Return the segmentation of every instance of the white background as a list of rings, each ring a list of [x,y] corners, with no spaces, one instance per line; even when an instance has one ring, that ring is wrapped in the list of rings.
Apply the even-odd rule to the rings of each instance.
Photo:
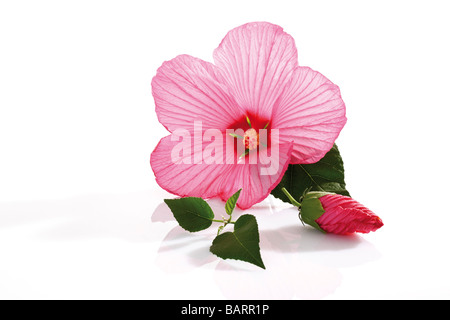
[[[450,266],[448,229],[450,224],[448,154],[450,91],[450,6],[447,1],[210,1],[0,1],[0,299],[344,299],[450,299]],[[156,119],[150,83],[161,63],[183,52],[212,62],[212,53],[229,29],[250,21],[267,21],[280,25],[295,38],[299,54],[299,63],[321,72],[340,87],[347,109],[348,122],[337,141],[345,164],[347,185],[353,197],[374,211],[383,219],[386,226],[374,233],[349,237],[324,235],[300,224],[295,211],[271,197],[247,212],[256,215],[260,226],[262,254],[267,271],[243,262],[219,259],[208,252],[215,230],[189,234],[178,227],[162,199],[173,197],[156,184],[149,163],[150,153],[166,132]],[[223,213],[223,203],[211,201],[218,217]]]

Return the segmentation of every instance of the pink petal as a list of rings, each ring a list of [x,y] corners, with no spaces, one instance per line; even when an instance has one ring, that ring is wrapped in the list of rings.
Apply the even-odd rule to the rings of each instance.
[[[250,208],[255,204],[263,201],[280,182],[289,164],[292,150],[292,143],[288,144],[283,144],[278,146],[279,150],[278,155],[278,170],[273,174],[264,175],[260,173],[266,171],[268,166],[259,162],[256,164],[250,164],[248,160],[244,165],[235,165],[228,174],[229,176],[226,183],[223,187],[223,192],[220,196],[225,201],[234,193],[233,190],[243,189],[238,200],[237,204],[239,208],[244,209]],[[268,151],[270,153],[275,152],[272,146]]]
[[[194,121],[202,121],[203,128],[225,129],[229,124],[234,122],[242,116],[243,112],[239,110],[237,105],[233,98],[229,95],[228,90],[224,85],[220,83],[222,81],[216,67],[212,64],[187,55],[181,55],[169,61],[164,62],[162,66],[158,69],[156,76],[152,79],[152,91],[156,106],[156,112],[159,120],[168,130],[172,132],[177,129],[183,129],[192,130]]]
[[[284,32],[281,27],[265,22],[255,22],[246,24],[230,31],[225,37],[219,46],[214,52],[214,60],[216,64],[223,72],[224,77],[227,80],[237,102],[248,111],[261,117],[269,119],[275,102],[290,78],[294,69],[297,65],[297,51],[294,40],[291,36]]]
[[[242,189],[237,205],[242,209],[246,209],[265,199],[280,181],[289,164],[292,148],[292,144],[284,144],[279,146],[278,159],[278,168],[273,174],[263,175],[262,172],[267,173],[267,165],[255,160],[255,164],[250,163],[249,157],[247,157],[245,163],[226,164],[228,155],[224,155],[224,159],[223,164],[207,164],[203,162],[200,164],[186,164],[179,162],[175,164],[172,160],[171,155],[173,147],[179,142],[171,140],[171,136],[163,138],[152,153],[150,162],[156,178],[157,183],[165,190],[173,194],[183,197],[195,197],[208,198],[219,197],[225,201],[237,191]],[[204,150],[207,144],[205,143],[202,148]],[[188,157],[193,157],[193,154],[189,154]],[[269,149],[269,157],[272,151]]]
[[[317,162],[330,150],[339,134],[346,122],[345,109],[345,105],[341,97],[339,88],[321,74],[307,67],[297,67],[292,77],[292,80],[280,97],[273,115],[272,121],[272,127],[280,129],[280,141],[294,141],[291,163],[293,164],[300,163],[304,164]]]
[[[352,198],[335,194],[330,194],[319,198],[325,211],[325,213],[319,218],[316,221],[323,230],[329,233],[340,234],[350,234],[355,232],[364,233],[375,231],[383,226],[383,221],[370,210]]]
[[[203,163],[199,164],[194,164],[194,146],[185,156],[190,159],[190,164],[185,164],[181,162],[174,163],[172,159],[172,149],[180,142],[176,141],[171,141],[171,136],[165,136],[158,144],[152,154],[150,162],[156,178],[157,183],[165,190],[173,194],[183,197],[197,197],[208,198],[217,196],[221,191],[221,186],[226,179],[226,174],[230,169],[230,165],[207,164]],[[206,146],[202,146],[202,151]]]

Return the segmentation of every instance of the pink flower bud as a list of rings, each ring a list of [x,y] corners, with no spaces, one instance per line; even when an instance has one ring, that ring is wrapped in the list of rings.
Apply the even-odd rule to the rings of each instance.
[[[337,234],[368,233],[371,231],[375,231],[383,226],[382,220],[371,211],[350,197],[344,196],[338,194],[322,192],[309,192],[302,201],[301,212],[301,217],[304,222],[309,224],[318,229],[330,233]]]

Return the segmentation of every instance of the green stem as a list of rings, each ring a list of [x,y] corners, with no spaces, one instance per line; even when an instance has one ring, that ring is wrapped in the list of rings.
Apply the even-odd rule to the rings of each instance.
[[[228,223],[233,224],[235,224],[235,221],[221,220],[212,219],[211,221],[221,223],[225,223],[225,221],[228,225]]]
[[[283,192],[288,198],[293,205],[300,208],[301,206],[301,205],[298,201],[294,199],[290,193],[283,187],[281,190],[283,191]]]

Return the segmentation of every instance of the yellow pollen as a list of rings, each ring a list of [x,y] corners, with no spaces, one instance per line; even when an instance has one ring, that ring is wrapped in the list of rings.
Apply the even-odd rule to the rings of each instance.
[[[251,151],[257,148],[259,144],[259,135],[255,129],[254,128],[250,128],[245,132],[243,141],[245,148]]]

